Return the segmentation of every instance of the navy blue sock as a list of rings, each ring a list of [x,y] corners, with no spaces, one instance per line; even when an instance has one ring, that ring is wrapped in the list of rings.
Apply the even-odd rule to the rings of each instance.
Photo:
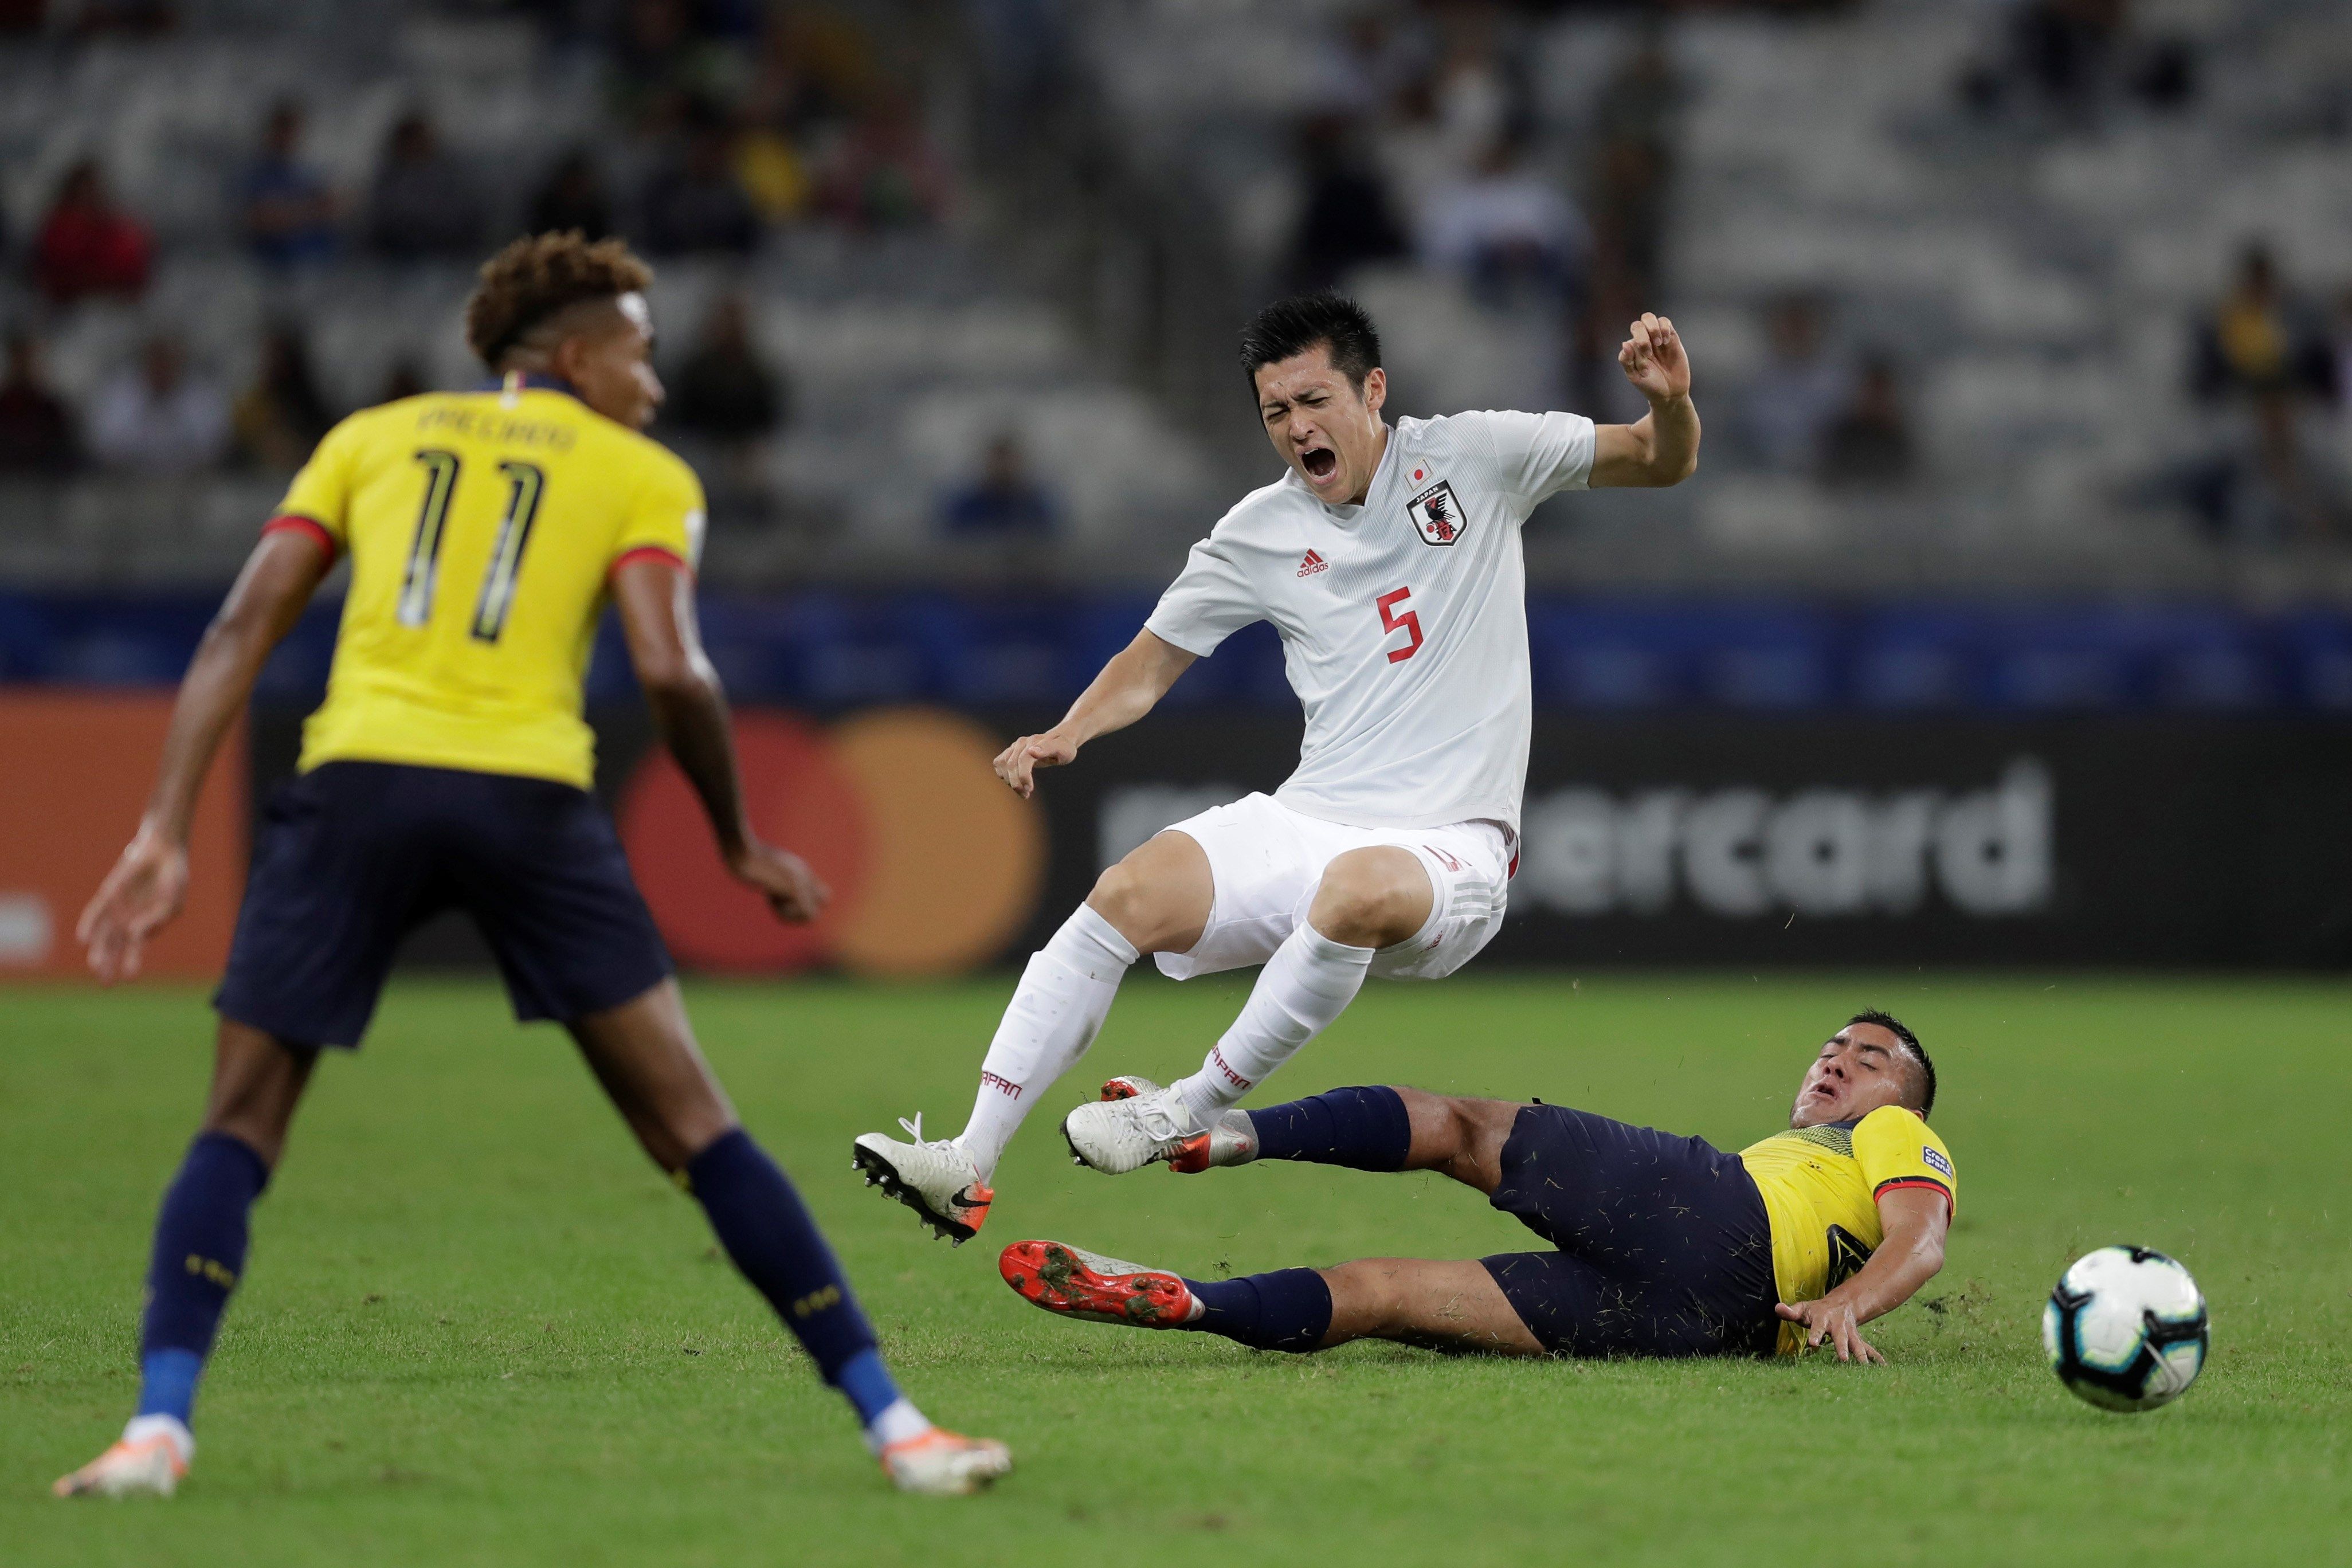
[[[257,1152],[236,1137],[208,1131],[194,1140],[159,1213],[147,1281],[148,1303],[142,1322],[141,1415],[167,1415],[189,1421],[197,1381],[214,1342],[221,1317],[246,1264],[250,1205],[267,1186],[270,1169]]]
[[[1412,1142],[1409,1114],[1397,1090],[1385,1087],[1351,1087],[1248,1112],[1259,1142],[1258,1159],[1285,1159],[1320,1163],[1369,1171],[1397,1171],[1403,1168]]]
[[[1204,1309],[1202,1316],[1182,1327],[1217,1334],[1257,1349],[1305,1352],[1317,1349],[1329,1327],[1334,1304],[1328,1285],[1318,1272],[1309,1268],[1294,1268],[1213,1282],[1184,1281]]]
[[[740,1127],[716,1141],[688,1163],[685,1173],[723,1247],[747,1280],[765,1297],[814,1361],[825,1382],[842,1388],[859,1406],[878,1394],[870,1376],[847,1371],[861,1355],[876,1352],[877,1342],[829,1247],[782,1171]],[[862,1395],[845,1378],[855,1374]]]

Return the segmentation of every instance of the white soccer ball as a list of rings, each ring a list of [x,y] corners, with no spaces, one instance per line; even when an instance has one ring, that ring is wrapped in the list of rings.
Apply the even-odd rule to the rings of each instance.
[[[2192,1277],[2180,1264],[2162,1253],[2142,1247],[2110,1246],[2087,1254],[2068,1268],[2053,1290],[2043,1318],[2043,1342],[2054,1371],[2069,1390],[2094,1405],[2112,1411],[2133,1413],[2155,1409],[2184,1394],[2200,1372],[2210,1342],[2206,1304]]]

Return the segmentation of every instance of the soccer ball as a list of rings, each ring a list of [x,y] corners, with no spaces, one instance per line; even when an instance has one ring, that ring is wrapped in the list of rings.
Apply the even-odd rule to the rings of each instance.
[[[2155,1409],[2184,1394],[2200,1372],[2210,1342],[2206,1304],[2193,1279],[2180,1264],[2162,1253],[2142,1247],[2110,1246],[2085,1255],[2066,1270],[2053,1293],[2043,1317],[2042,1340],[2056,1375],[2072,1392],[2094,1405],[2112,1411],[2134,1413]]]

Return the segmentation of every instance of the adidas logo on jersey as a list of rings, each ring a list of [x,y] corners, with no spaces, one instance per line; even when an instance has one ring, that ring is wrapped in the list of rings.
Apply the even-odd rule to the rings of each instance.
[[[1328,570],[1328,562],[1311,548],[1302,559],[1297,575],[1301,578]]]

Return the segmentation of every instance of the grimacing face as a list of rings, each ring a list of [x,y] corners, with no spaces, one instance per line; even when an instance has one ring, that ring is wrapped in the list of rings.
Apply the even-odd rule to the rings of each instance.
[[[1917,1068],[1899,1038],[1881,1025],[1856,1024],[1848,1026],[1825,1043],[1802,1079],[1790,1115],[1790,1127],[1798,1129],[1857,1120],[1885,1105],[1903,1104],[1913,1086]]]
[[[1362,503],[1384,451],[1389,431],[1379,416],[1385,399],[1385,373],[1376,366],[1368,373],[1360,393],[1331,363],[1328,346],[1318,343],[1291,357],[1260,366],[1254,375],[1262,422],[1277,454],[1324,503],[1336,505]]]

